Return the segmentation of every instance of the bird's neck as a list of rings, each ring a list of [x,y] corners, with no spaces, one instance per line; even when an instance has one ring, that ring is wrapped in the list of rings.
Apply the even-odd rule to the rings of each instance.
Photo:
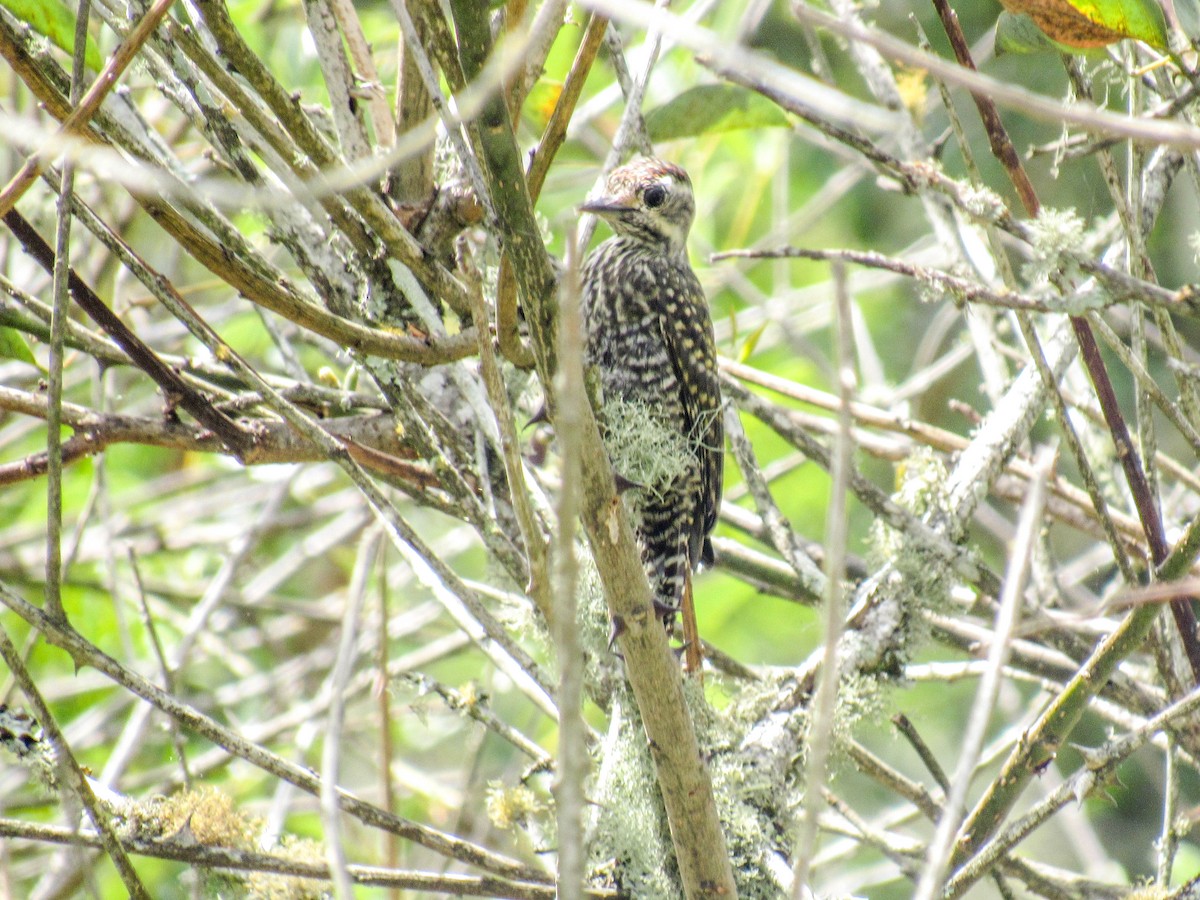
[[[687,262],[686,243],[673,240],[658,232],[637,233],[639,234],[618,234],[611,240],[620,245],[621,250],[626,253],[660,257],[666,257]]]

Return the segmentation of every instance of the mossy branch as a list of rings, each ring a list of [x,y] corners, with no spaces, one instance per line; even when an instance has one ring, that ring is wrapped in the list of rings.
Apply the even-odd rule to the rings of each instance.
[[[684,700],[681,670],[653,607],[651,591],[594,417],[588,412],[581,418],[579,439],[583,477],[582,519],[601,578],[609,609],[617,628],[618,642],[646,732],[665,805],[685,893],[688,898],[731,898],[737,895],[706,764],[700,755],[694,728]]]
[[[651,593],[630,526],[615,485],[611,468],[592,409],[585,402],[578,412],[578,445],[583,476],[582,520],[599,571],[629,677],[646,730],[664,800],[686,897],[736,898],[736,890],[711,784],[684,701],[680,669],[653,608]],[[582,359],[558,360],[556,346],[557,300],[552,290],[555,281],[534,215],[508,108],[501,93],[496,93],[474,126],[505,249],[510,257],[523,300],[539,373],[553,411],[555,407],[552,377],[559,365],[582,367]],[[478,72],[491,42],[484,8],[464,1],[452,4],[459,33],[460,53],[468,78]],[[581,373],[572,382],[583,386]]]

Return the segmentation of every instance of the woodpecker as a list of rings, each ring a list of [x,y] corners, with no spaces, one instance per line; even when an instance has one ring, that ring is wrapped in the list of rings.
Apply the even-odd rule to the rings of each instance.
[[[682,608],[689,671],[700,668],[699,644],[691,601],[691,572],[701,564],[710,565],[714,558],[710,537],[715,525],[722,492],[724,439],[714,333],[707,300],[687,258],[686,241],[696,211],[691,182],[683,168],[657,158],[639,158],[611,172],[601,193],[590,196],[580,209],[601,217],[615,232],[589,255],[582,269],[582,304],[586,329],[585,364],[598,372],[602,424],[605,408],[614,398],[627,402],[623,409],[644,409],[657,426],[679,434],[686,464],[668,484],[626,491],[643,563],[655,595],[655,606],[669,628],[676,611]],[[619,449],[608,446],[621,478]]]

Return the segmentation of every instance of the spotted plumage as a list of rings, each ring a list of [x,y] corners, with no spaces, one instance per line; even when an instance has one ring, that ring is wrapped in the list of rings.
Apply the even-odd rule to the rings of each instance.
[[[602,192],[589,198],[581,208],[602,217],[615,232],[587,258],[582,272],[583,304],[587,332],[586,362],[598,371],[602,413],[615,397],[624,409],[644,409],[658,424],[682,436],[685,462],[668,484],[627,492],[646,570],[661,611],[680,606],[693,568],[713,561],[710,535],[715,525],[722,491],[724,441],[714,334],[707,301],[686,256],[686,240],[696,210],[690,180],[682,168],[661,160],[644,157],[612,171]],[[628,476],[620,470],[620,453],[610,445],[618,475]]]

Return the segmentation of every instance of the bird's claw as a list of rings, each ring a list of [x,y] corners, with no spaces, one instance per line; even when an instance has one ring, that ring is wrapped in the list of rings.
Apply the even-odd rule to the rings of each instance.
[[[611,630],[607,646],[609,651],[614,653],[620,658],[621,654],[615,651],[614,648],[618,639],[626,631],[626,625],[624,619],[620,616],[613,616],[611,622]]]
[[[657,598],[653,600],[653,608],[656,616],[665,623],[673,620],[674,616],[682,610],[679,605],[670,604]]]
[[[646,486],[642,484],[631,480],[614,470],[613,474],[616,492],[619,496],[627,491],[633,489],[640,489]]]
[[[531,426],[549,422],[549,414],[547,405],[542,403],[532,417],[525,423],[524,428],[528,428]]]
[[[684,657],[691,645],[691,641],[685,641],[677,647],[672,647],[671,650],[677,661],[682,661]]]

